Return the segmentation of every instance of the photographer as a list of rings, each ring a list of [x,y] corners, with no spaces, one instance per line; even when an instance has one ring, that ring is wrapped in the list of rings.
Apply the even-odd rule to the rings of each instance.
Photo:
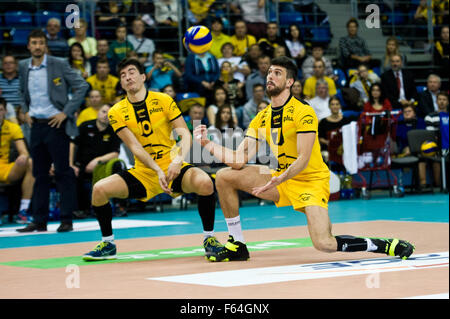
[[[153,64],[146,69],[147,89],[152,90],[161,91],[165,86],[169,85],[173,85],[173,74],[179,78],[183,75],[180,71],[173,63],[166,59],[161,51],[155,50],[152,56]]]

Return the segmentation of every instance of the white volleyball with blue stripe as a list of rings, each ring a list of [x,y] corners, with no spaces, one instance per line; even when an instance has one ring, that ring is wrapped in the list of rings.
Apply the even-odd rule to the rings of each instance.
[[[183,40],[184,45],[187,50],[193,53],[198,54],[202,54],[208,51],[212,44],[212,36],[210,30],[206,27],[202,25],[193,26],[188,29],[185,33]]]

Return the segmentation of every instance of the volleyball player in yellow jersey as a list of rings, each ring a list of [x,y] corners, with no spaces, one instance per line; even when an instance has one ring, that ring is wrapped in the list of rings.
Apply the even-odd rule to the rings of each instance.
[[[177,105],[169,95],[163,93],[147,91],[144,84],[146,78],[143,66],[135,59],[122,60],[118,67],[121,84],[127,94],[126,98],[115,104],[108,113],[110,123],[116,133],[135,156],[135,166],[127,171],[114,174],[99,181],[93,186],[92,197],[92,205],[100,225],[102,236],[102,242],[92,251],[82,257],[86,260],[100,260],[116,258],[116,247],[112,230],[112,211],[108,199],[115,198],[134,198],[146,201],[159,194],[165,192],[174,197],[186,193],[196,193],[198,197],[198,207],[204,230],[204,245],[206,256],[213,255],[223,247],[214,237],[215,198],[213,182],[207,173],[183,161],[191,146],[192,137]],[[181,139],[179,147],[172,134],[172,129]]]
[[[208,140],[206,126],[199,126],[194,131],[194,137],[214,156],[230,167],[222,169],[216,173],[216,188],[218,192],[221,207],[224,213],[230,235],[228,241],[218,254],[209,258],[212,261],[248,260],[249,254],[243,237],[239,214],[238,190],[244,191],[266,200],[271,200],[278,206],[291,206],[296,210],[306,214],[310,237],[315,248],[324,252],[347,251],[370,251],[408,258],[413,252],[414,246],[405,241],[396,239],[363,238],[345,235],[341,236],[332,236],[331,225],[328,213],[329,185],[329,171],[321,156],[318,138],[318,119],[313,109],[306,102],[298,100],[290,94],[290,89],[297,76],[297,67],[289,58],[279,57],[272,60],[266,79],[266,91],[271,100],[271,104],[259,113],[250,124],[246,136],[236,151],[225,148]],[[259,140],[266,140],[278,160],[278,170],[272,171],[266,166],[256,165],[246,166],[247,161],[255,156]]]

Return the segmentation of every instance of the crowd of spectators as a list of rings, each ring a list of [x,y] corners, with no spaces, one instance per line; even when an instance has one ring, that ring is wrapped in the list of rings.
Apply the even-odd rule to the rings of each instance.
[[[442,88],[442,67],[448,66],[448,26],[442,27],[441,34],[434,47],[434,55],[438,68],[428,77],[427,88],[422,92],[418,92],[414,74],[407,70],[407,57],[399,49],[397,37],[389,37],[386,42],[385,54],[381,60],[374,59],[365,40],[358,35],[358,20],[352,17],[346,24],[347,34],[339,39],[339,55],[334,57],[325,56],[326,43],[307,43],[302,38],[299,27],[293,24],[282,30],[277,23],[266,20],[264,0],[253,1],[239,0],[231,1],[230,10],[239,18],[233,19],[233,32],[227,34],[224,30],[224,18],[210,15],[215,1],[188,1],[190,11],[189,20],[192,24],[204,23],[211,29],[213,41],[210,51],[203,54],[188,53],[185,62],[168,53],[173,42],[153,41],[152,35],[160,40],[173,38],[178,29],[178,0],[154,0],[149,8],[144,1],[133,1],[133,6],[139,6],[139,15],[131,18],[125,14],[130,9],[125,1],[101,1],[95,9],[98,30],[90,30],[87,22],[82,19],[70,38],[65,38],[61,30],[61,21],[56,18],[49,19],[44,30],[47,39],[46,54],[62,58],[89,86],[85,99],[75,114],[80,131],[105,134],[104,119],[105,109],[125,97],[115,68],[123,58],[134,57],[144,64],[148,90],[166,92],[179,102],[182,93],[195,93],[204,98],[183,113],[192,130],[193,120],[201,120],[215,132],[214,139],[243,137],[229,135],[229,129],[239,128],[245,130],[258,111],[267,106],[269,101],[265,93],[266,74],[272,57],[285,55],[293,59],[299,70],[299,77],[292,87],[292,95],[310,104],[315,110],[320,121],[319,136],[323,151],[327,151],[329,133],[356,118],[345,116],[346,109],[369,112],[399,110],[404,112],[403,123],[411,123],[406,111],[413,110],[416,117],[426,121],[428,127],[436,131],[436,113],[448,111],[448,87]],[[2,56],[2,72],[0,76],[0,95],[5,99],[6,119],[20,125],[27,141],[29,141],[29,128],[23,112],[23,100],[19,93],[18,62],[13,52]],[[80,153],[71,153],[70,164],[80,177],[92,172],[91,160],[76,161]],[[347,92],[351,88],[357,99],[337,97],[338,93]],[[398,135],[401,154],[407,150],[403,133]],[[106,153],[116,157],[119,149],[115,143]],[[338,69],[345,75],[344,85],[339,80]],[[82,145],[82,139],[77,138],[71,146]],[[96,159],[106,154],[95,154]]]

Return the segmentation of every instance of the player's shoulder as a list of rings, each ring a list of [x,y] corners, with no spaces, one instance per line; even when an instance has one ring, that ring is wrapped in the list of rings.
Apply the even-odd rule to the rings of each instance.
[[[118,112],[120,110],[128,109],[128,107],[130,104],[128,101],[128,99],[126,97],[121,100],[117,102],[112,106],[108,112],[109,114]]]
[[[21,130],[20,125],[17,124],[6,119],[5,119],[2,126],[2,129],[6,131],[7,130],[12,131]],[[0,134],[2,131],[3,130],[0,130]]]

